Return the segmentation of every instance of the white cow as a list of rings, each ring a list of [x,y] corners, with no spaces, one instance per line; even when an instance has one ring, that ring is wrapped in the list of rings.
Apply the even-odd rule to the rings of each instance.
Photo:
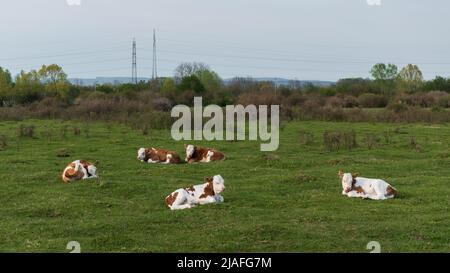
[[[185,188],[179,189],[167,196],[165,200],[167,204],[171,210],[178,210],[191,208],[197,206],[195,205],[200,205],[212,203],[219,203],[224,202],[224,197],[220,194],[225,190],[224,179],[219,175],[214,176],[206,178],[206,183]]]
[[[343,171],[339,171],[338,175],[341,178],[343,190],[342,194],[351,197],[358,197],[366,199],[366,198],[376,200],[383,200],[393,198],[397,195],[397,191],[395,188],[385,181],[380,179],[375,179],[360,177],[356,174],[348,173],[344,173]]]

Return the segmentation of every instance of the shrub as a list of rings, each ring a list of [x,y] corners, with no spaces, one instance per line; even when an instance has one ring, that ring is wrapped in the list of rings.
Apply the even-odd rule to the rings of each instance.
[[[397,103],[392,103],[388,105],[387,109],[396,113],[404,112],[404,111],[408,110],[408,106],[406,104],[399,102],[395,102]]]
[[[63,125],[60,130],[61,137],[64,138],[66,137],[68,129],[68,125]]]
[[[366,134],[366,135],[364,140],[366,144],[368,149],[371,150],[376,147],[377,147],[380,141],[380,139],[372,134]]]
[[[25,125],[21,124],[18,130],[18,136],[21,137],[34,138],[35,136],[35,131],[36,127],[33,125]]]
[[[7,139],[5,135],[0,135],[0,150],[2,150],[6,148],[7,146]]]
[[[384,132],[383,130],[383,135],[385,143],[388,144],[392,143],[392,131],[390,130],[385,130]]]
[[[81,133],[81,129],[78,127],[73,127],[73,132],[75,136],[79,136]]]
[[[419,144],[414,136],[413,135],[410,139],[409,146],[410,144],[411,149],[413,149],[418,152],[422,152],[422,146]]]
[[[315,181],[315,177],[312,176],[303,172],[299,172],[299,174],[297,176],[297,180],[302,183],[307,183]]]
[[[300,144],[307,146],[312,144],[314,139],[314,138],[313,134],[302,130],[299,133],[299,140]]]
[[[70,157],[70,151],[68,149],[64,148],[60,149],[59,149],[56,154],[57,157]]]
[[[441,97],[438,99],[437,105],[444,108],[449,108],[450,106],[450,95],[446,95]]]
[[[356,132],[353,130],[349,131],[337,131],[333,132],[327,131],[324,132],[323,137],[324,146],[327,151],[337,151],[341,149],[342,148],[346,148],[350,150],[356,147],[357,147]]]
[[[378,95],[370,93],[366,93],[361,95],[358,97],[358,102],[360,106],[368,108],[379,108],[386,107],[388,100],[387,98],[381,95]]]

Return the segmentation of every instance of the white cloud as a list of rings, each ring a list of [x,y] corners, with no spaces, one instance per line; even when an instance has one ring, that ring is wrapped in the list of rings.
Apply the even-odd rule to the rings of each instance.
[[[70,6],[80,6],[81,4],[81,0],[66,0],[67,4]]]
[[[381,4],[381,0],[366,0],[368,5],[371,6],[381,6],[382,2]]]

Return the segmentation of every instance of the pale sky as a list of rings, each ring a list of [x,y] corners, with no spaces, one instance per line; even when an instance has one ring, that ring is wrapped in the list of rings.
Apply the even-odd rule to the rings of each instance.
[[[0,0],[0,65],[16,74],[22,69],[26,70],[35,69],[44,64],[56,63],[63,66],[70,78],[90,78],[98,76],[131,76],[131,44],[134,36],[138,42],[138,77],[150,77],[152,60],[152,29],[157,30],[158,64],[159,76],[171,76],[176,65],[182,62],[198,61],[208,64],[224,78],[236,76],[271,77],[280,77],[303,80],[334,80],[347,77],[368,77],[371,66],[378,62],[392,62],[400,67],[408,63],[417,63],[428,80],[438,74],[450,78],[450,1],[446,0],[214,0],[81,0],[81,5],[67,5],[78,0]]]

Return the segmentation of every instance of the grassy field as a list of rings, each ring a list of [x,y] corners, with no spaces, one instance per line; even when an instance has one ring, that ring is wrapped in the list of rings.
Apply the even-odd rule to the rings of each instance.
[[[0,122],[0,135],[6,136],[7,146],[0,150],[0,252],[68,252],[65,245],[70,241],[80,241],[82,252],[368,252],[365,247],[369,241],[379,241],[383,252],[450,252],[450,125],[416,125],[308,122],[288,123],[282,129],[279,151],[271,153],[260,153],[258,142],[231,142],[197,143],[222,149],[228,156],[228,160],[211,164],[181,165],[152,165],[139,162],[136,158],[137,148],[144,146],[154,146],[183,152],[183,142],[173,142],[168,131],[151,131],[146,135],[123,126],[107,124],[92,124],[88,125],[55,121],[27,121],[23,122]],[[165,196],[177,188],[202,183],[204,177],[221,173],[226,181],[225,203],[198,207],[190,210],[170,211],[164,203]],[[338,169],[360,172],[362,176],[386,179],[400,191],[400,198],[381,202],[347,198],[341,195],[342,189],[337,175]],[[61,180],[61,172],[70,161],[80,158],[99,162],[100,181],[88,181],[66,185]],[[326,152],[323,147],[322,138],[324,130],[354,129],[357,133],[359,147],[350,151]],[[21,124],[36,126],[35,138],[17,137],[17,130]],[[367,133],[377,134],[381,140],[377,147],[369,150],[364,140]],[[301,144],[298,137],[300,129],[313,134],[313,143]],[[62,158],[55,155],[63,148],[70,150],[70,157]],[[422,148],[413,150],[410,144],[411,137],[415,138]],[[386,129],[392,131],[389,144],[384,140],[383,133]],[[73,125],[81,127],[81,135],[75,135],[71,129]],[[65,137],[62,129],[67,128]]]

